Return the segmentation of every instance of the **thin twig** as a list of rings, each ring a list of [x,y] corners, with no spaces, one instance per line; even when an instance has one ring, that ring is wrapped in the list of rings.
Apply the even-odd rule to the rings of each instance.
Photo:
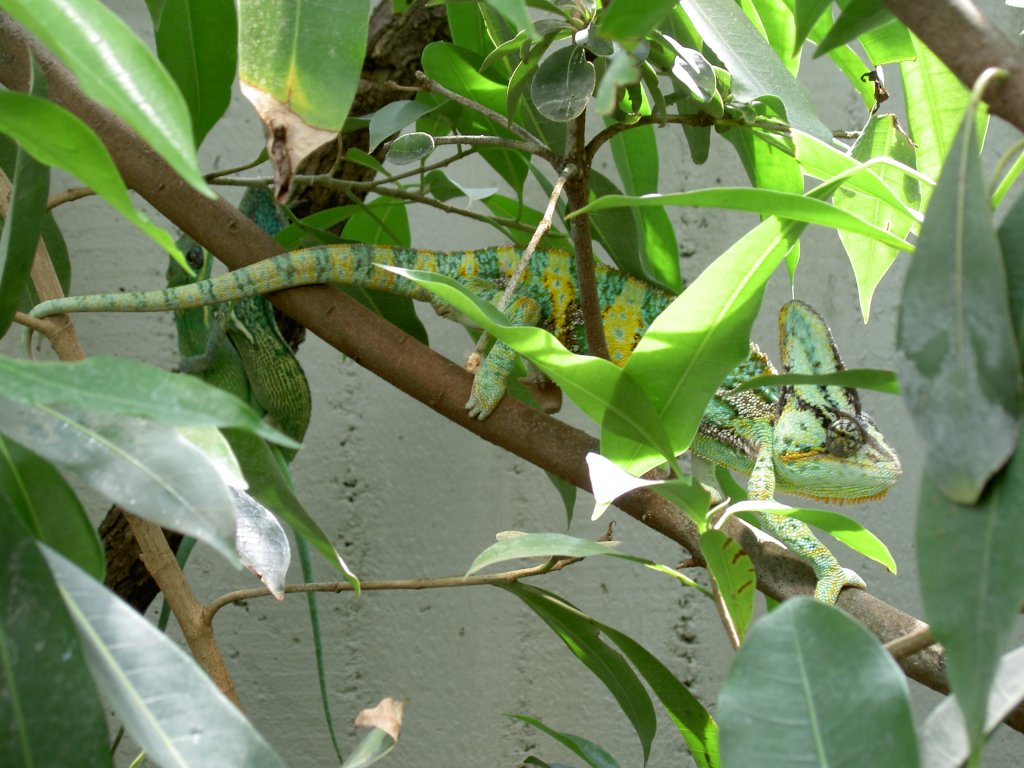
[[[63,204],[71,202],[97,194],[91,187],[77,187],[75,188],[67,189],[48,198],[46,205],[46,210],[50,211]]]
[[[485,146],[509,149],[544,157],[546,159],[553,157],[545,148],[532,142],[518,141],[499,136],[463,134],[456,134],[448,136],[431,136],[435,146],[454,145]],[[389,151],[396,139],[385,143],[383,147],[385,152]]]
[[[884,649],[897,660],[910,656],[936,643],[935,642],[929,625],[922,622],[914,630],[885,644]]]
[[[434,589],[506,584],[558,570],[579,561],[583,558],[555,558],[537,566],[487,575],[440,577],[436,578],[364,581],[359,584],[362,591],[404,590]],[[204,619],[208,625],[220,609],[229,604],[271,595],[267,588],[254,588],[227,593],[212,600],[203,610]],[[339,593],[353,591],[352,585],[346,581],[291,584],[283,587],[283,593],[328,592]]]

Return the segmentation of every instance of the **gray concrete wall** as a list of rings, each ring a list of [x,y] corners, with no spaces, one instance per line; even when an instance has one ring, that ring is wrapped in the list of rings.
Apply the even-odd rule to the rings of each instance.
[[[350,718],[385,695],[406,700],[404,736],[389,764],[409,767],[517,765],[531,751],[549,760],[573,761],[546,737],[506,718],[506,713],[524,713],[601,743],[625,766],[641,765],[640,747],[610,696],[542,623],[512,597],[492,587],[418,592],[393,592],[320,596],[330,701],[344,746],[355,740]],[[299,352],[314,394],[314,414],[305,447],[292,465],[300,497],[363,580],[459,575],[501,530],[557,531],[565,528],[561,501],[541,471],[461,430],[340,356],[314,337]],[[321,713],[310,628],[304,598],[293,595],[281,604],[267,598],[221,611],[215,627],[249,717],[292,767],[331,765],[331,750]],[[601,560],[583,563],[536,582],[568,598],[588,613],[636,638],[673,669],[703,701],[713,706],[732,652],[709,603],[664,577],[622,562]],[[794,294],[810,301],[828,319],[849,365],[893,368],[896,309],[907,257],[902,257],[877,293],[871,325],[861,323],[852,272],[834,233],[811,229],[806,236]],[[907,474],[885,500],[852,510],[891,546],[901,568],[898,578],[837,546],[840,559],[867,578],[873,593],[920,616],[913,548],[914,511],[921,470],[920,446],[900,400],[865,392],[866,406],[898,449]],[[102,203],[87,199],[58,210],[74,259],[73,294],[162,286],[166,257]],[[169,368],[177,362],[173,325],[169,316],[82,316],[76,323],[88,355],[127,355]],[[683,250],[683,271],[689,280],[757,221],[754,216],[707,210],[670,209]],[[708,165],[693,169],[680,131],[665,128],[657,133],[663,155],[662,192],[747,183],[732,150],[716,136]],[[245,163],[258,153],[262,133],[249,107],[239,97],[200,152],[204,170]],[[595,538],[611,518],[626,549],[670,565],[686,554],[615,509],[597,524],[589,522],[591,498],[581,493],[571,533]],[[808,62],[804,73],[827,125],[835,129],[858,129],[865,119],[863,108],[830,66]],[[496,232],[454,216],[413,210],[416,246],[447,250],[496,244]],[[200,547],[187,567],[191,582],[202,600],[253,583]],[[792,294],[783,269],[768,290],[754,337],[775,356],[775,312]],[[459,362],[472,347],[464,330],[439,320],[429,310],[423,314],[435,347]],[[691,764],[671,724],[663,717],[650,762],[653,768]],[[1019,766],[1020,735],[997,734],[987,766]],[[141,31],[149,28],[144,4],[119,0],[108,3]],[[472,186],[494,184],[484,168],[456,166],[451,174]],[[1008,29],[1017,30],[1017,16],[993,0],[983,3]],[[911,683],[920,716],[942,698]],[[989,151],[1008,146],[1014,133],[995,123]],[[584,428],[587,422],[569,406],[561,416]],[[318,562],[318,579],[332,579],[334,573]],[[16,353],[11,339],[4,339],[3,352]],[[96,500],[92,511],[100,517],[106,506]],[[289,581],[301,580],[296,564]],[[598,167],[610,170],[607,154]]]

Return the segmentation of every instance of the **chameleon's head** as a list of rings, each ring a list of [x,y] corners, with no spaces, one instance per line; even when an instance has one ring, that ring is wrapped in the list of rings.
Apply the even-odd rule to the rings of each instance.
[[[859,501],[881,497],[902,475],[899,460],[866,412],[862,411],[856,390],[835,386],[796,385],[781,388],[773,440],[777,492],[791,492],[826,500]],[[824,374],[843,369],[831,332],[819,314],[805,303],[793,301],[785,305],[780,312],[780,341],[784,373]]]

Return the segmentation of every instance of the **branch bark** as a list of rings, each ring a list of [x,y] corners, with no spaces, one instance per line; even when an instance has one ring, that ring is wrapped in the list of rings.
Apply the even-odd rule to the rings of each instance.
[[[464,408],[472,379],[457,365],[428,349],[340,292],[324,285],[282,291],[267,298],[344,354],[419,401],[478,436],[586,490],[590,490],[585,454],[599,449],[595,438],[507,397],[484,423],[468,417]],[[277,243],[223,199],[208,201],[187,185],[117,118],[82,95],[70,75],[4,14],[0,16],[0,83],[13,90],[25,90],[28,80],[28,53],[30,49],[45,69],[52,99],[80,117],[96,131],[110,151],[126,182],[165,216],[235,269],[282,252]],[[725,530],[737,539],[755,563],[759,589],[774,600],[813,592],[814,577],[805,565],[780,546],[757,543],[752,531],[732,520]],[[624,498],[616,505],[632,517],[691,551],[699,553],[699,535],[687,517],[654,493],[639,491]],[[907,634],[921,622],[861,590],[844,590],[837,605],[863,623],[885,643]],[[908,676],[940,692],[948,692],[941,654],[934,646],[899,661]],[[1024,708],[1019,707],[1006,722],[1024,732]]]
[[[985,69],[995,66],[1006,70],[1011,74],[1005,81],[992,83],[985,93],[985,100],[993,112],[1024,132],[1024,56],[1019,46],[1012,42],[969,0],[933,0],[927,3],[916,0],[884,0],[886,6],[933,51],[968,88],[972,88],[975,82]]]

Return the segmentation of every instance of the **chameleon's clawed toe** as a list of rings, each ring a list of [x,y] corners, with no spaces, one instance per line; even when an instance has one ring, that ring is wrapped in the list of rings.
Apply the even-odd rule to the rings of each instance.
[[[822,576],[818,581],[815,591],[815,599],[828,604],[835,604],[843,587],[849,587],[861,589],[867,589],[866,581],[850,568],[841,568],[836,572]]]

